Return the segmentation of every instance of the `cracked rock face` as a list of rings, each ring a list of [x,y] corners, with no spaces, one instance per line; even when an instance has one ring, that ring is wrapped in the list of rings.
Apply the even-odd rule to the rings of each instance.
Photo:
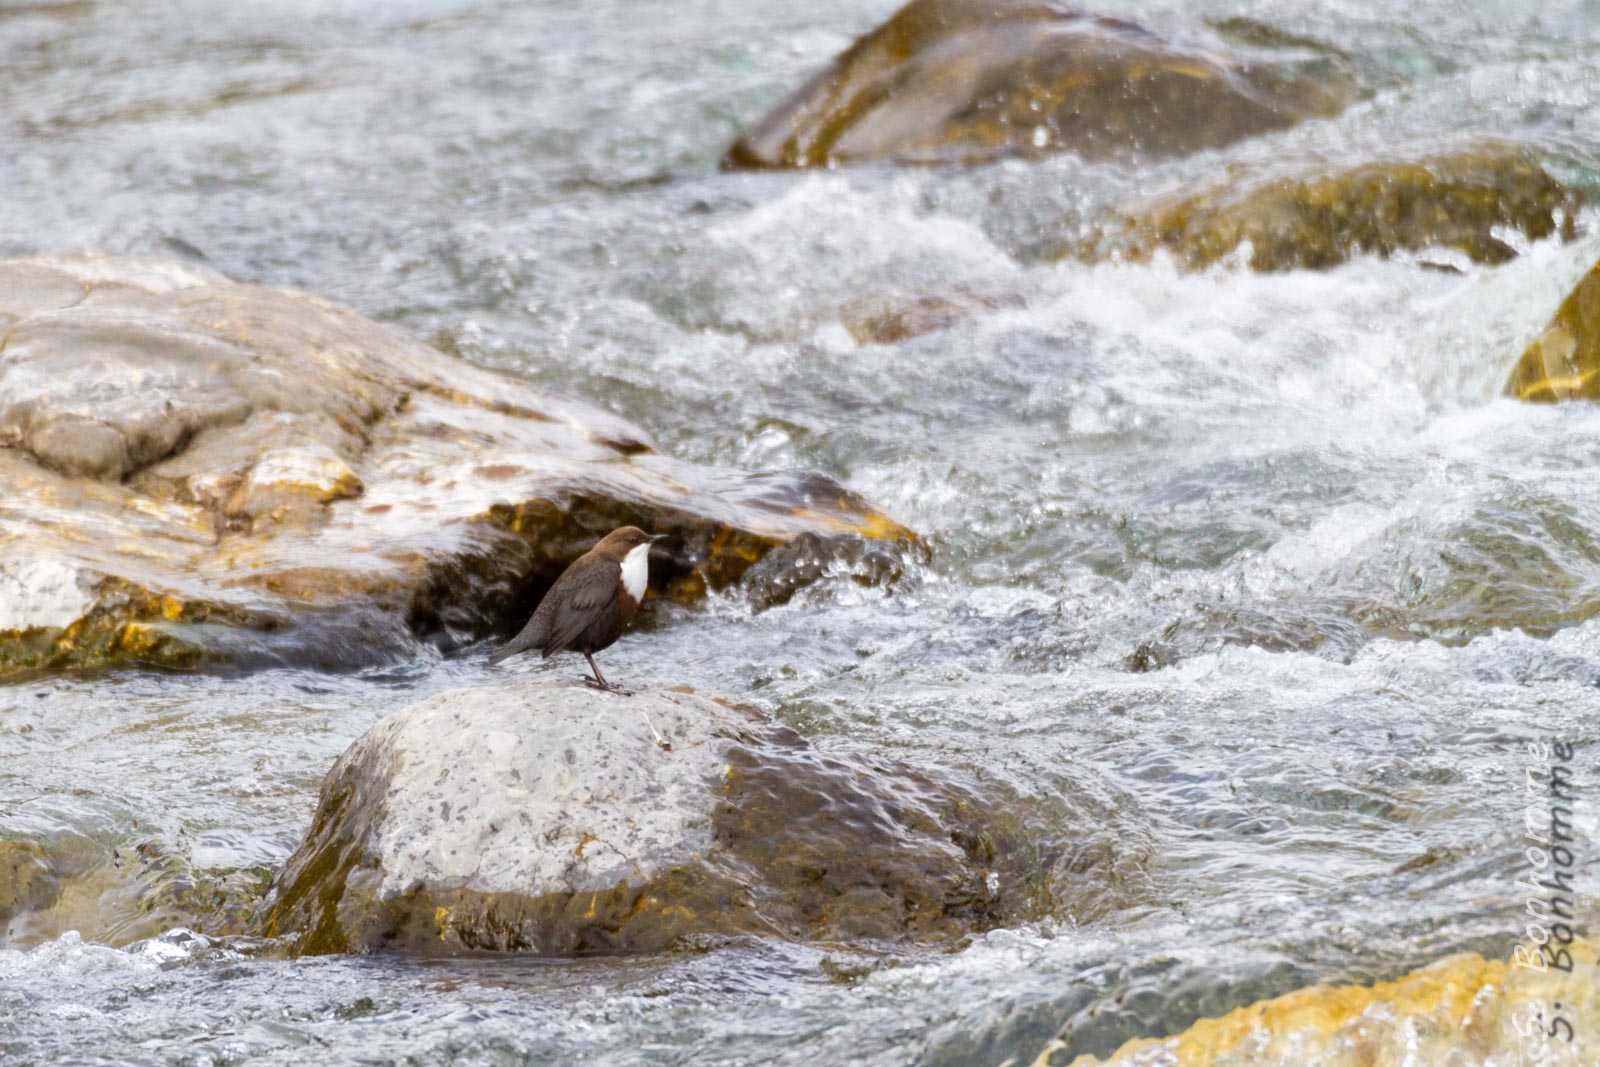
[[[482,949],[552,954],[653,951],[717,937],[753,934],[793,938],[953,941],[970,932],[1036,915],[1043,894],[1036,861],[1015,824],[964,787],[887,761],[825,754],[749,710],[676,690],[622,697],[572,686],[526,683],[449,692],[420,702],[381,721],[346,751],[327,777],[311,830],[276,880],[258,932],[288,939],[296,954],[386,949],[427,953]],[[670,752],[657,745],[651,727],[670,742]]]
[[[684,598],[733,581],[766,551],[804,532],[913,540],[915,536],[822,476],[708,469],[659,455],[643,432],[615,415],[450,358],[405,334],[308,295],[233,283],[209,268],[151,259],[74,256],[0,261],[0,601],[0,670],[132,662],[181,667],[292,662],[340,666],[414,656],[420,637],[466,642],[502,627],[527,582],[549,581],[594,539],[627,522],[679,536],[675,563],[660,567]]]
[[[1335,115],[1352,98],[1354,86],[1341,56],[1308,42],[1272,39],[1235,48],[1218,41],[1178,42],[1121,20],[1079,14],[1048,0],[912,0],[749,129],[729,150],[723,163],[732,167],[816,167],[861,162],[980,162],[1004,156],[1074,151],[1090,158],[1126,155],[1147,158],[1188,154],[1296,124],[1310,117]]]

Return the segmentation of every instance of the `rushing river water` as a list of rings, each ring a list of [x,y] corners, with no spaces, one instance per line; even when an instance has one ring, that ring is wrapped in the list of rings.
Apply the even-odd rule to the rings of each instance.
[[[1580,744],[1579,773],[1593,778],[1600,707],[1600,408],[1523,406],[1498,395],[1512,361],[1600,250],[1600,216],[1574,244],[1536,243],[1510,264],[1446,273],[1403,259],[1360,258],[1328,272],[1180,274],[1172,265],[1049,263],[1040,254],[1110,204],[1283,151],[1319,150],[1343,160],[1469,134],[1500,134],[1556,152],[1579,186],[1600,154],[1600,9],[1592,3],[1412,3],[1403,15],[1376,0],[1199,0],[1095,6],[1160,28],[1248,14],[1345,49],[1367,95],[1342,115],[1199,157],[1140,168],[1063,157],[958,170],[873,168],[817,174],[719,174],[716,160],[737,131],[893,8],[892,1],[229,2],[0,4],[0,254],[91,249],[204,257],[234,278],[302,288],[411,329],[449,352],[615,408],[686,459],[827,470],[930,539],[932,561],[886,591],[839,578],[759,614],[733,593],[696,608],[665,608],[605,656],[613,678],[747,695],[823,745],[863,749],[971,773],[1019,800],[1093,878],[1083,913],[988,935],[952,954],[900,954],[759,942],[659,959],[272,959],[251,945],[184,934],[194,917],[140,906],[120,869],[87,874],[67,920],[19,924],[0,954],[0,1062],[30,1063],[989,1063],[1032,1058],[1052,1035],[1093,1054],[1320,979],[1378,979],[1459,949],[1504,955],[1517,929],[1523,741],[1554,736]],[[245,879],[286,859],[310,817],[321,776],[346,744],[400,703],[490,676],[476,651],[369,676],[280,671],[228,678],[143,674],[44,678],[0,689],[0,834],[182,878]],[[960,290],[1004,294],[1000,310],[900,344],[857,346],[840,315],[864,295]],[[576,673],[562,659],[519,670]]]

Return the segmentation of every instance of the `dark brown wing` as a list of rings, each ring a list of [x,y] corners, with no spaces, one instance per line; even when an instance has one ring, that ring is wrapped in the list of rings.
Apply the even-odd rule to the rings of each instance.
[[[551,589],[535,614],[542,614],[549,608],[548,637],[541,649],[544,657],[569,648],[603,612],[614,610],[612,603],[619,594],[621,573],[620,564],[605,559],[580,569],[568,569]]]
[[[538,649],[545,657],[561,650],[581,633],[583,626],[598,617],[605,603],[605,596],[615,591],[620,578],[620,564],[607,561],[592,562],[586,555],[564,571],[539,604],[529,620],[514,638],[492,656],[488,662],[494,664],[526,650]]]

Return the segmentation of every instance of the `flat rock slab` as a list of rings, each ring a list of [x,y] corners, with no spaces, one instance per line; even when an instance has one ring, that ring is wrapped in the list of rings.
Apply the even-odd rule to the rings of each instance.
[[[646,433],[611,413],[446,356],[412,337],[306,294],[233,283],[207,267],[161,260],[83,255],[0,261],[0,596],[0,671],[130,662],[179,667],[297,663],[337,667],[411,657],[421,637],[464,643],[507,624],[527,584],[549,579],[603,533],[628,522],[678,536],[673,559],[656,568],[673,579],[669,592],[686,599],[734,581],[768,550],[804,532],[914,542],[914,535],[820,474],[742,472],[696,466],[657,453]]]
[[[821,167],[875,161],[920,163],[981,162],[1000,157],[1072,151],[1088,157],[1129,156],[1143,158],[1184,155],[1339,112],[1353,96],[1354,83],[1337,52],[1269,33],[1248,35],[1264,43],[1236,45],[1206,34],[1189,42],[1168,38],[1126,21],[1080,14],[1045,0],[913,0],[861,39],[745,133],[729,150],[723,163],[731,167]]]
[[[277,877],[258,932],[286,940],[296,955],[384,949],[424,953],[495,950],[557,955],[656,951],[714,938],[754,934],[799,939],[858,939],[952,943],[969,933],[1038,913],[1045,874],[1014,821],[960,783],[885,760],[827,754],[749,709],[680,690],[617,696],[572,685],[520,683],[450,692],[424,700],[383,719],[344,753],[324,782],[317,812],[304,842]]]

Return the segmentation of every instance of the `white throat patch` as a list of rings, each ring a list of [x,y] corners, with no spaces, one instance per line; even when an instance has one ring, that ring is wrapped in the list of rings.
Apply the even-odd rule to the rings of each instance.
[[[631,549],[621,564],[623,585],[630,597],[637,603],[642,601],[648,582],[649,553],[650,544],[642,544]]]

